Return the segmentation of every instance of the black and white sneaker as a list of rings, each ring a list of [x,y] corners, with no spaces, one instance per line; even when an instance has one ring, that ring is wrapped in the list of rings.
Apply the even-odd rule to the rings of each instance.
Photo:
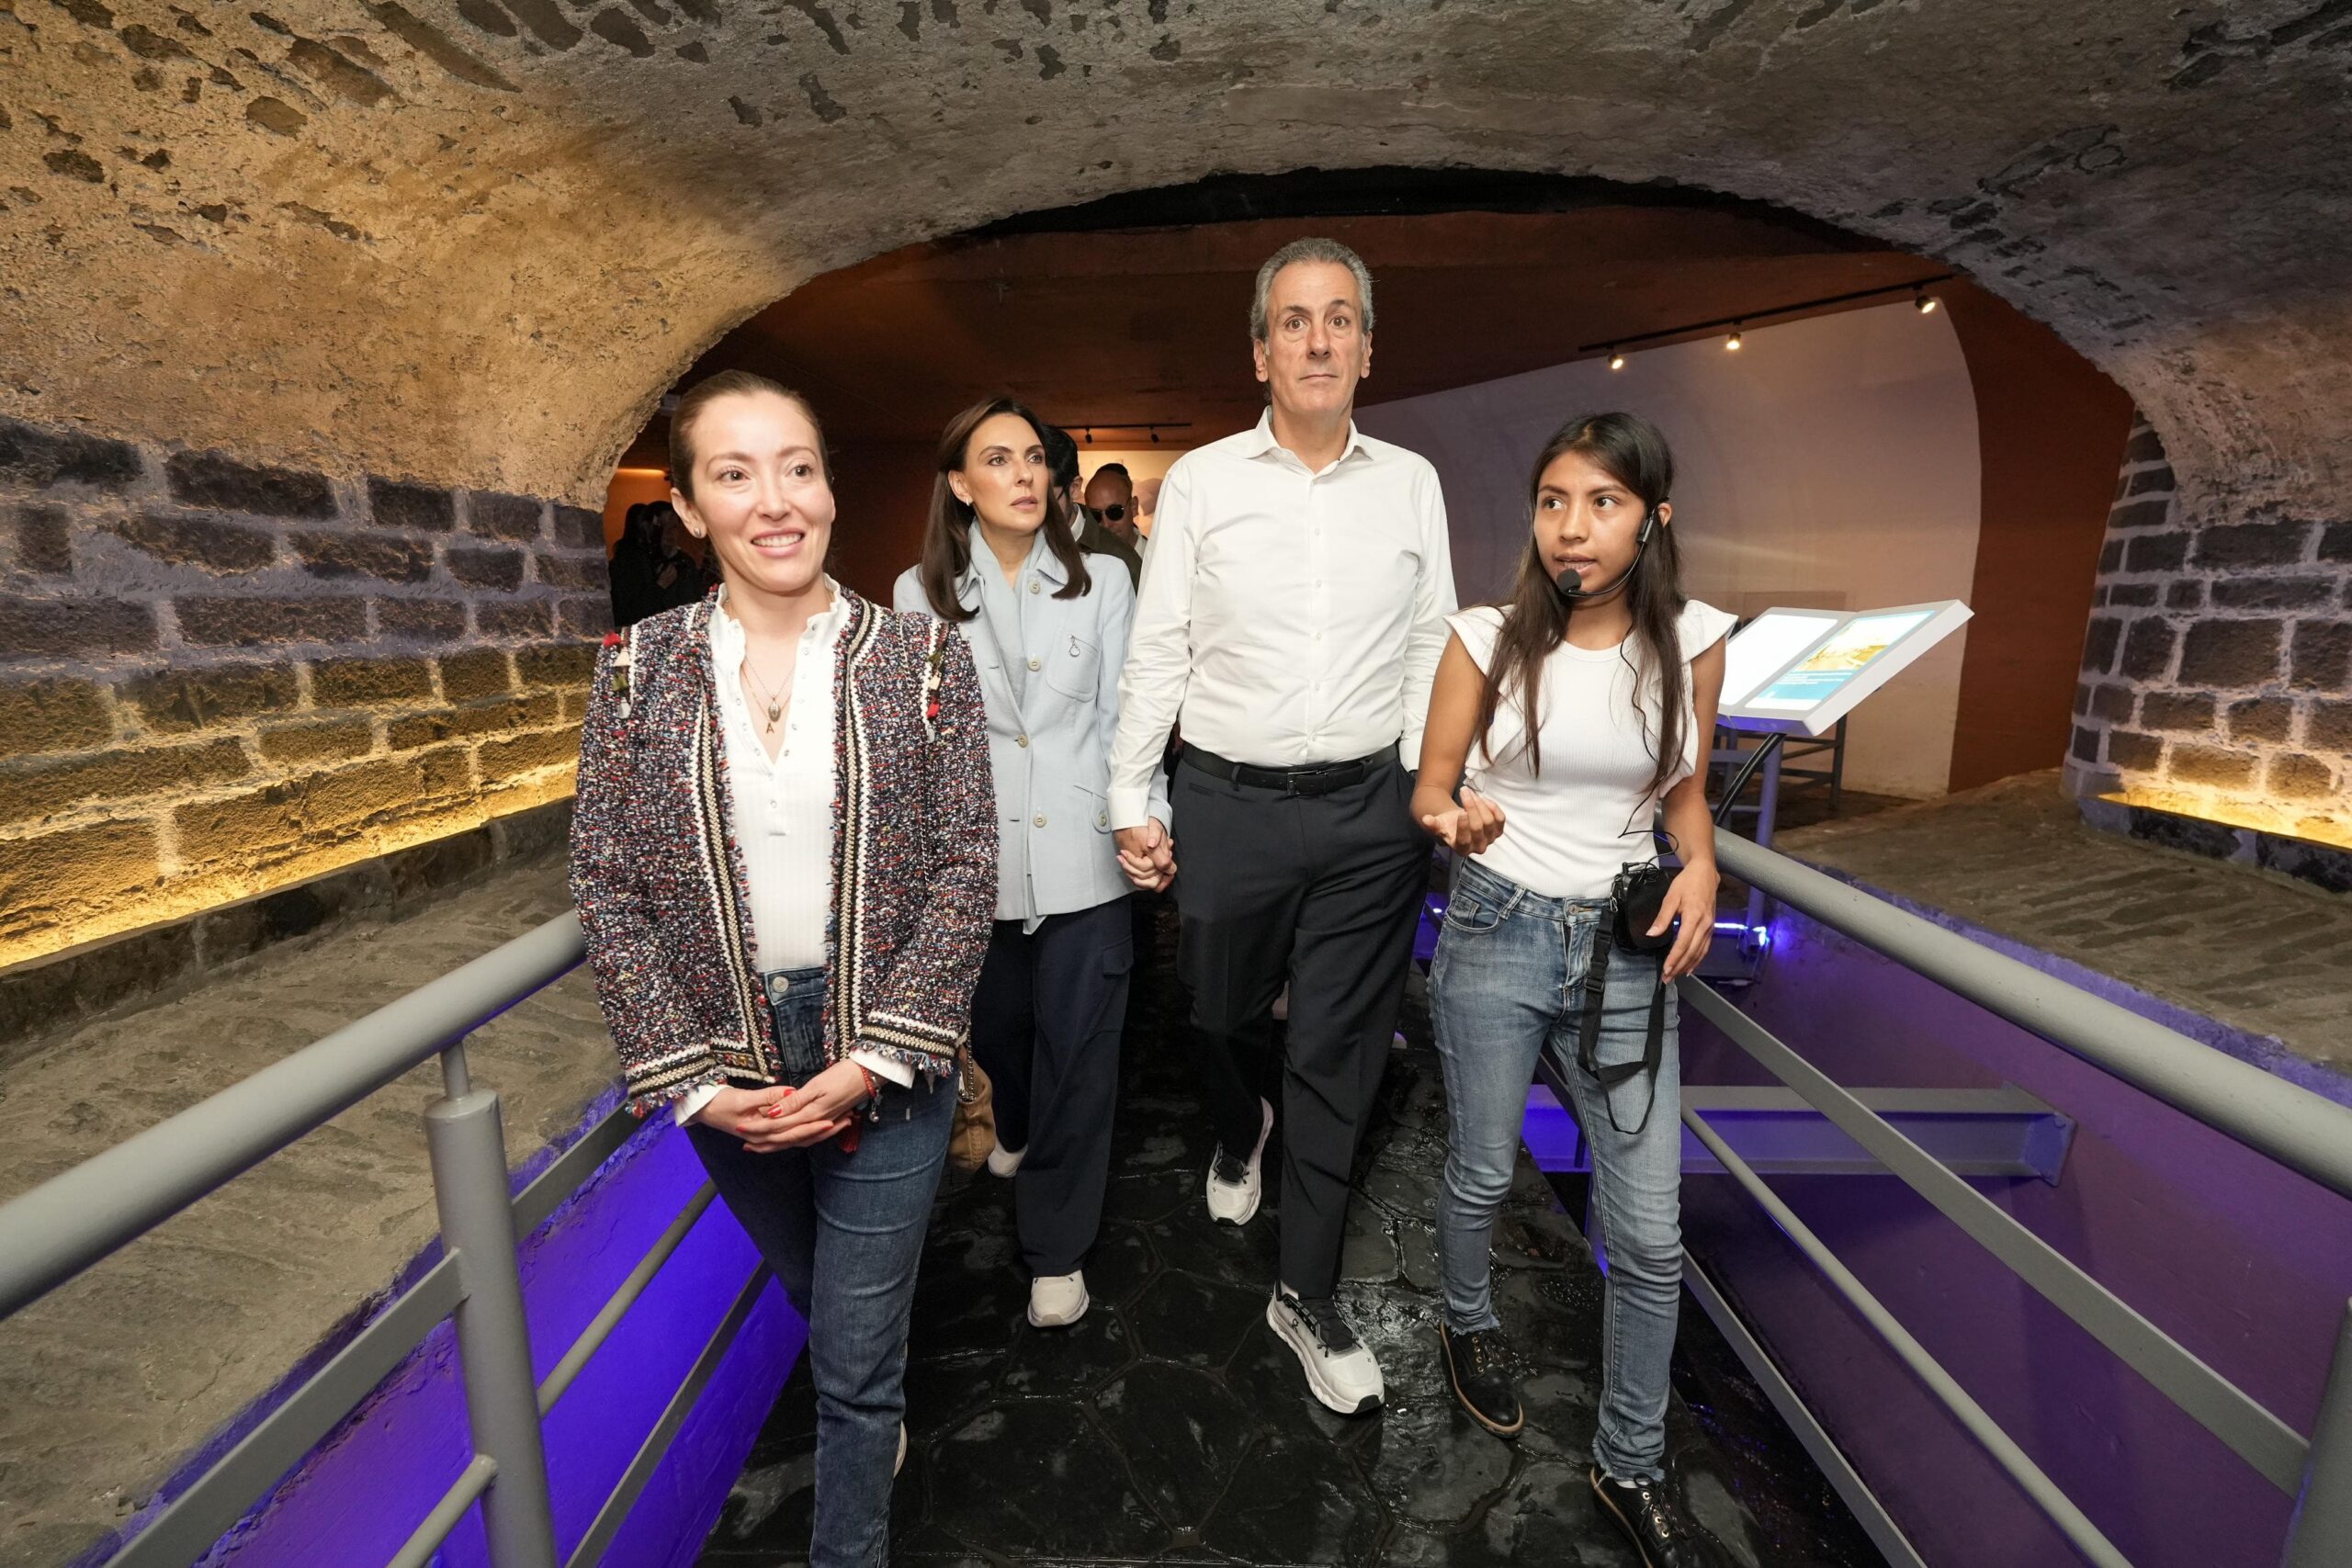
[[[1459,1335],[1442,1323],[1439,1331],[1444,1363],[1456,1400],[1472,1418],[1500,1438],[1515,1438],[1524,1427],[1525,1416],[1507,1366],[1508,1350],[1499,1328]]]
[[[1257,1141],[1245,1158],[1235,1156],[1219,1145],[1213,1157],[1205,1183],[1206,1206],[1213,1221],[1236,1226],[1245,1225],[1259,1209],[1262,1192],[1261,1166],[1263,1151],[1273,1122],[1272,1106],[1261,1099],[1261,1123]]]
[[[1630,1540],[1644,1568],[1724,1568],[1728,1561],[1713,1536],[1691,1520],[1660,1480],[1623,1483],[1606,1474],[1596,1462],[1589,1468],[1589,1480],[1601,1510]]]
[[[1303,1299],[1285,1289],[1277,1289],[1266,1314],[1271,1327],[1298,1356],[1313,1394],[1326,1406],[1341,1415],[1363,1415],[1380,1408],[1385,1392],[1381,1371],[1374,1355],[1361,1345],[1331,1298]]]

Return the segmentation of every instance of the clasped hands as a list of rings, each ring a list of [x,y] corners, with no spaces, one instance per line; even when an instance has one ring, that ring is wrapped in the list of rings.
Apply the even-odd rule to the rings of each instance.
[[[839,1135],[855,1122],[857,1108],[868,1098],[868,1081],[865,1068],[846,1058],[831,1066],[797,1089],[780,1085],[753,1089],[723,1087],[695,1116],[694,1120],[735,1138],[753,1153],[766,1153],[813,1145]]]
[[[1176,873],[1172,837],[1156,817],[1141,827],[1117,829],[1115,833],[1120,868],[1135,886],[1142,891],[1159,892],[1170,885]]]

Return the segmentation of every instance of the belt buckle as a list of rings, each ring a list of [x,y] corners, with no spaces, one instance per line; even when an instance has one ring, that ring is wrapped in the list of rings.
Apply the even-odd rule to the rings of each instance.
[[[1320,765],[1313,769],[1295,771],[1292,776],[1293,793],[1309,796],[1318,796],[1346,786],[1346,782],[1337,777],[1340,771],[1352,764],[1341,763]]]

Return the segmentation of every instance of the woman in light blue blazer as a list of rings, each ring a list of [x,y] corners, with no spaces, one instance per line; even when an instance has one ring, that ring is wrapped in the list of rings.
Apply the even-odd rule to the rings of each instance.
[[[987,715],[1000,836],[997,918],[973,1002],[973,1048],[993,1083],[999,1140],[989,1168],[1013,1179],[1019,1240],[1032,1278],[1028,1320],[1038,1328],[1069,1326],[1088,1310],[1082,1264],[1096,1237],[1107,1177],[1119,1043],[1134,953],[1128,893],[1109,818],[1107,757],[1118,718],[1117,695],[1135,592],[1118,561],[1081,551],[1069,523],[1068,494],[1051,481],[1043,422],[1019,402],[1004,397],[978,403],[951,421],[943,437],[922,561],[896,581],[896,608],[931,613],[957,626],[976,658]],[[1165,795],[1156,785],[1152,813],[1167,822]]]

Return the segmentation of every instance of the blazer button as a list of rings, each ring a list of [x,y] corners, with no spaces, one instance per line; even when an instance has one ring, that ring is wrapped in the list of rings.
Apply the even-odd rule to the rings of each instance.
[[[1107,810],[1098,811],[1097,827],[1108,827]]]
[[[1034,595],[1041,591],[1040,581],[1034,577],[1030,580],[1029,590]]]
[[[1027,668],[1033,671],[1040,671],[1042,667],[1042,660],[1035,657],[1031,657],[1027,661]]]
[[[1045,827],[1048,821],[1045,814],[1038,814],[1034,818],[1034,826],[1040,828]]]
[[[1024,732],[1016,736],[1016,745],[1025,749],[1030,743],[1029,739]]]

